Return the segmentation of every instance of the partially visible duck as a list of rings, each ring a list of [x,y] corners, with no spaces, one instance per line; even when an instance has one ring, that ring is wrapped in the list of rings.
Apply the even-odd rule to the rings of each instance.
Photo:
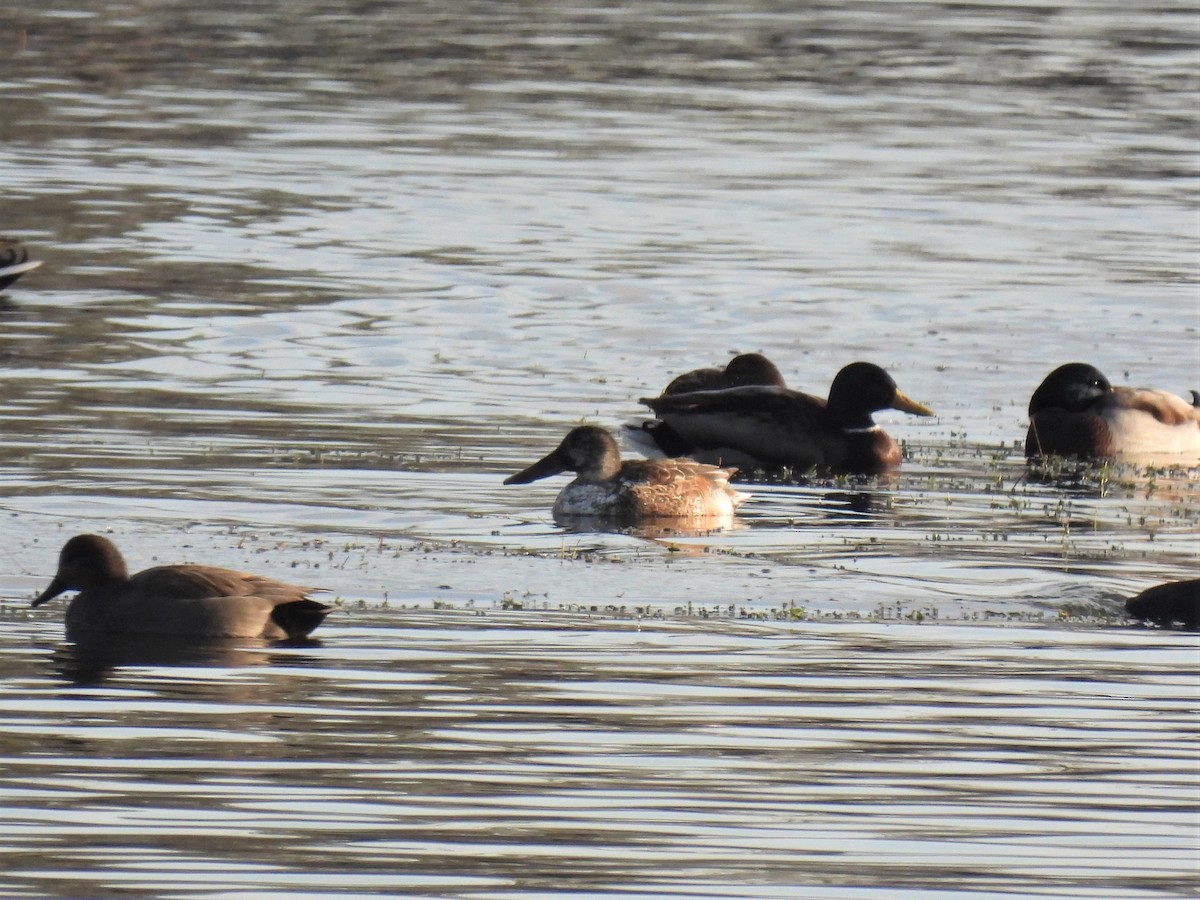
[[[25,273],[41,266],[42,261],[30,261],[28,250],[21,241],[13,238],[0,237],[0,290],[10,285]]]
[[[1154,622],[1162,627],[1171,627],[1175,622],[1192,631],[1200,628],[1200,579],[1166,583],[1146,590],[1126,602],[1126,610],[1131,617],[1144,621]]]
[[[898,466],[902,455],[898,444],[873,421],[873,412],[892,408],[922,416],[936,415],[932,410],[904,395],[887,372],[873,364],[858,361],[843,368],[835,377],[827,400],[777,386],[749,386],[718,390],[665,395],[641,400],[679,437],[686,455],[707,462],[765,467],[823,468],[842,473],[875,473]]]
[[[696,369],[677,376],[663,390],[662,396],[710,390],[721,390],[752,385],[774,386],[786,389],[785,380],[775,365],[762,354],[748,353],[735,356],[726,365]],[[683,457],[689,455],[694,448],[663,421],[639,419],[624,425],[623,436],[633,448],[649,456]]]
[[[577,477],[560,491],[553,508],[555,517],[601,517],[633,522],[645,519],[681,519],[728,518],[749,496],[732,488],[729,483],[733,470],[686,460],[666,459],[621,461],[617,443],[608,430],[595,426],[579,426],[570,431],[555,450],[524,470],[505,479],[504,484],[523,484],[566,471],[575,472]]]
[[[57,573],[48,588],[31,603],[34,608],[69,590],[79,591],[67,607],[66,620],[68,639],[96,634],[127,635],[155,635],[192,638],[239,638],[296,639],[308,636],[333,608],[308,598],[313,589],[233,570],[199,565],[170,565],[151,568],[130,576],[120,552],[110,540],[99,535],[83,534],[69,539],[60,553]]]
[[[782,375],[776,366],[761,353],[747,353],[734,356],[727,365],[692,370],[674,378],[663,391],[663,395],[709,390],[719,390],[750,385],[772,385],[783,388],[786,384]]]
[[[1200,464],[1200,407],[1166,391],[1143,388],[1115,387],[1093,366],[1082,363],[1069,363],[1052,371],[1032,395],[1029,406],[1030,421],[1025,448],[1027,457],[1058,456],[1088,459],[1159,459],[1191,465]]]

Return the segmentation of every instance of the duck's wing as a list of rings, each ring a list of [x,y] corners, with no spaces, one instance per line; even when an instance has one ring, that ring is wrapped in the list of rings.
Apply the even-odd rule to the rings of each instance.
[[[1112,392],[1110,401],[1113,406],[1148,413],[1164,425],[1182,426],[1193,423],[1200,427],[1200,407],[1178,396],[1167,391],[1145,388],[1116,387]]]
[[[148,569],[131,577],[128,588],[129,596],[165,599],[186,599],[256,597],[264,598],[276,604],[294,602],[306,598],[314,589],[240,571],[200,565],[173,565]]]
[[[648,460],[630,460],[623,462],[618,478],[623,482],[634,484],[674,485],[693,480],[701,480],[713,486],[720,487],[726,486],[737,469],[732,467],[725,467],[699,462],[685,458],[660,458]]]
[[[622,491],[637,495],[637,506],[643,515],[653,517],[669,517],[674,516],[697,517],[729,514],[751,496],[736,490],[730,484],[730,479],[737,470],[684,459],[634,460],[623,463],[617,479],[623,484]]]
[[[842,440],[840,433],[828,417],[823,400],[800,392],[771,386],[747,386],[717,391],[695,392],[648,398],[641,401],[687,443],[701,450],[728,448],[750,457],[765,465],[820,466],[838,455]]]

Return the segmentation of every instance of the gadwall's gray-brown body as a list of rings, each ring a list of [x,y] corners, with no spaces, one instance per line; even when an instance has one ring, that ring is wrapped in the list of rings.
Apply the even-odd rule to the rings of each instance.
[[[71,538],[61,550],[57,574],[46,590],[31,603],[38,606],[66,591],[77,591],[66,612],[67,637],[100,633],[119,635],[141,634],[199,638],[238,638],[293,639],[307,637],[333,608],[308,598],[314,589],[230,569],[198,565],[170,565],[151,568],[130,576],[120,552],[111,541],[99,535],[85,534]]]

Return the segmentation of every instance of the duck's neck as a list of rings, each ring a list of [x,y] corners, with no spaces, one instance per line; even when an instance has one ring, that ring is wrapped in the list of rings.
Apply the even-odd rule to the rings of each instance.
[[[614,477],[620,472],[622,464],[618,456],[606,455],[592,461],[588,465],[577,470],[578,480],[587,483],[596,483],[609,480]]]
[[[830,403],[829,408],[833,417],[841,429],[848,433],[855,433],[868,432],[878,428],[873,419],[872,412],[863,410],[840,408]]]

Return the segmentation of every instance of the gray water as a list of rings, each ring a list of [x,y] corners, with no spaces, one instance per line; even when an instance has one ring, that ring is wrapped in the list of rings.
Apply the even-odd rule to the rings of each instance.
[[[22,236],[45,265],[0,294],[0,615],[0,894],[31,897],[538,896],[570,891],[620,897],[1193,896],[1200,888],[1196,716],[1200,656],[1194,636],[1129,628],[1122,599],[1150,585],[1197,574],[1200,472],[1120,469],[1061,483],[1030,478],[1021,449],[1028,396],[1049,368],[1079,358],[1121,383],[1200,388],[1197,166],[1200,23],[1192,4],[701,3],[546,4],[218,3],[82,2],[0,12],[0,233]],[[896,478],[798,483],[755,478],[735,528],[713,533],[609,533],[556,527],[548,511],[562,480],[501,486],[582,419],[617,428],[679,371],[764,351],[796,387],[821,394],[845,362],[872,359],[939,417],[880,416],[908,455]],[[141,646],[96,657],[62,642],[61,603],[28,614],[66,537],[108,531],[135,568],[182,560],[234,566],[329,588],[342,607],[308,648],[233,646],[176,655]]]

